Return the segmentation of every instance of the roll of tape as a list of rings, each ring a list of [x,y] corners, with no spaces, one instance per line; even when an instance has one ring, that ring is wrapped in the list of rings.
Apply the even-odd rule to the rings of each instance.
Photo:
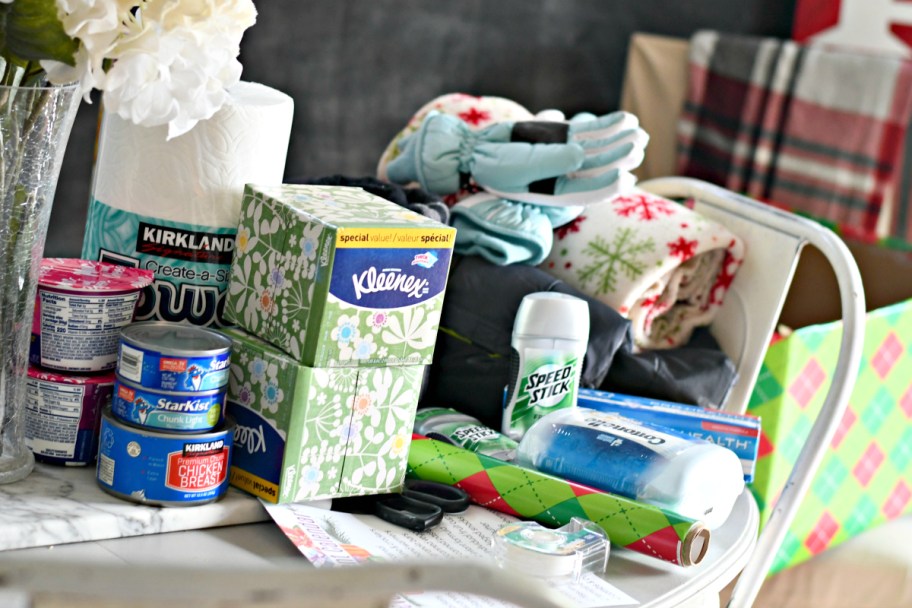
[[[581,574],[589,571],[602,572],[606,566],[610,544],[605,532],[592,522],[574,517],[569,524],[557,529],[548,529],[535,522],[519,522],[505,526],[495,533],[493,544],[498,562],[502,567],[512,569],[534,577],[563,580],[577,580]]]

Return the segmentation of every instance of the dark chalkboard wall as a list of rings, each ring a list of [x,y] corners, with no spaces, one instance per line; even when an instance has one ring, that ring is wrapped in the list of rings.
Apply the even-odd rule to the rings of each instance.
[[[258,23],[246,33],[242,46],[243,79],[260,82],[289,93],[295,100],[295,120],[286,168],[286,176],[316,176],[334,173],[371,175],[386,144],[420,106],[442,93],[457,92],[507,97],[534,111],[554,107],[569,113],[583,110],[601,113],[617,109],[628,40],[636,30],[685,38],[699,28],[784,37],[790,32],[795,0],[450,0],[258,0]],[[56,256],[79,256],[88,201],[98,103],[81,107],[66,153],[45,254]]]

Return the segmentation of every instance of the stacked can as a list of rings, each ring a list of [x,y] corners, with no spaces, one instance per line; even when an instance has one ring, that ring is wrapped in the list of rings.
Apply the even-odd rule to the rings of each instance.
[[[26,442],[38,461],[69,466],[84,466],[94,462],[97,450],[99,423],[103,407],[111,398],[120,332],[132,319],[141,290],[152,283],[153,272],[107,263],[76,259],[46,258],[40,262],[27,376],[25,430]]]
[[[226,492],[235,424],[225,417],[225,403],[230,365],[231,340],[217,332],[201,327],[154,321],[129,325],[121,332],[112,402],[102,416],[98,456],[97,479],[101,488],[114,495],[137,502],[166,506],[202,504],[216,500]]]

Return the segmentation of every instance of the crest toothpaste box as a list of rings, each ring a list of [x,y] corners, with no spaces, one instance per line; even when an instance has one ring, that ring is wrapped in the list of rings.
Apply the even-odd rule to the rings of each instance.
[[[316,368],[431,364],[456,230],[356,187],[291,185],[266,186],[246,185],[226,301],[225,318],[277,346],[304,365]]]
[[[281,350],[237,328],[222,330],[233,341],[227,410],[237,422],[230,474],[230,484],[273,503],[281,503],[400,491],[403,482],[424,366],[404,366],[377,368],[313,368],[302,365]]]
[[[761,420],[754,416],[729,413],[683,404],[597,390],[580,388],[578,398],[578,406],[621,415],[639,422],[673,429],[692,437],[702,439],[732,450],[741,460],[745,482],[753,482],[761,435]]]

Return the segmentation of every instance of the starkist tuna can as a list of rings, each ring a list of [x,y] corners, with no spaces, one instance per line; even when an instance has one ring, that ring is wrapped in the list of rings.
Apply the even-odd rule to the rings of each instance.
[[[164,391],[147,388],[125,380],[118,375],[115,382],[112,398],[112,413],[119,420],[132,425],[150,429],[181,433],[192,433],[209,431],[217,427],[223,420],[227,387],[208,391],[187,392]]]
[[[153,390],[184,392],[203,392],[223,388],[227,385],[230,368],[230,354],[231,340],[218,332],[197,326],[151,321],[131,324],[122,330],[117,365],[117,373],[121,378]]]
[[[94,462],[97,450],[97,436],[102,410],[110,399],[115,378],[113,372],[90,376],[65,375],[60,373],[41,370],[30,365],[28,372],[26,391],[25,442],[37,460],[46,463],[71,466],[84,466]]]
[[[207,433],[190,435],[165,433],[139,428],[117,421],[107,407],[102,416],[96,474],[97,482],[104,491],[129,501],[158,506],[191,506],[212,502],[222,497],[227,490],[235,423],[230,417],[219,428]]]

